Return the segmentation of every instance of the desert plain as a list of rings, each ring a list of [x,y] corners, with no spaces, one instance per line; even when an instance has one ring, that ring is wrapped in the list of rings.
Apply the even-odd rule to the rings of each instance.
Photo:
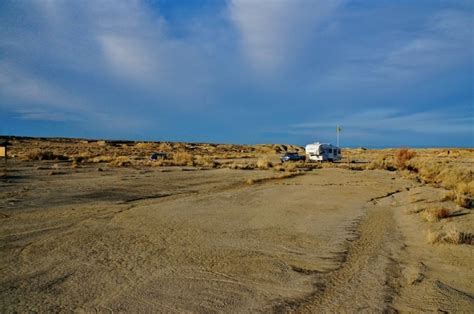
[[[9,136],[8,162],[0,165],[0,312],[7,312],[112,312],[381,312],[445,311],[450,312],[474,312],[474,238],[473,197],[474,149],[343,149],[343,160],[337,163],[279,162],[279,156],[286,151],[303,151],[301,147],[290,145],[246,145],[19,138]],[[152,152],[166,152],[166,160],[149,161]]]

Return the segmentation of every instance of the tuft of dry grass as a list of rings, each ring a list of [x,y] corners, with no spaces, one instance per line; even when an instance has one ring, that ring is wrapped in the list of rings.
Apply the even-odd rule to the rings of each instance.
[[[155,149],[156,145],[156,144],[149,142],[140,142],[136,144],[135,145],[136,148],[145,150],[150,151]],[[123,147],[126,148],[127,148],[127,146]]]
[[[266,170],[274,166],[273,165],[267,158],[259,158],[257,162],[257,168],[261,169],[262,170]]]
[[[455,201],[459,206],[466,208],[472,208],[474,204],[474,198],[473,200],[474,190],[474,181],[468,182],[470,183],[462,182],[458,183],[454,191]]]
[[[441,239],[442,235],[440,232],[432,231],[433,230],[428,230],[426,237],[429,244],[432,244],[439,243]]]
[[[442,202],[447,201],[454,201],[456,198],[455,192],[453,191],[448,191],[441,197],[440,201]]]
[[[219,163],[209,156],[197,155],[194,160],[195,165],[202,167],[215,168],[219,165]]]
[[[421,216],[425,221],[430,222],[437,222],[441,220],[442,219],[450,217],[452,213],[449,209],[445,208],[437,208],[433,209],[425,209],[425,210],[421,212]]]
[[[439,243],[458,244],[456,245],[463,244],[474,245],[474,235],[468,232],[460,231],[456,229],[452,229],[445,232],[441,232],[433,231],[429,230],[427,234],[427,241],[431,244]]]
[[[298,169],[298,163],[292,162],[287,162],[282,164],[282,169],[283,167],[284,171],[291,172],[296,172]]]
[[[192,154],[188,152],[178,152],[173,155],[173,165],[178,166],[194,166],[194,159]]]
[[[380,169],[384,170],[395,171],[396,170],[393,159],[392,157],[385,155],[383,155],[373,160],[367,165],[366,169],[371,170]]]
[[[474,244],[474,238],[472,234],[470,233],[464,232],[454,229],[452,229],[447,232],[443,239],[445,242],[455,244]]]
[[[132,161],[129,157],[125,156],[119,156],[109,162],[109,165],[117,167],[126,167],[132,165]]]
[[[416,154],[416,153],[405,148],[401,148],[403,149],[398,150],[395,156],[395,160],[397,168],[400,170],[406,169],[408,165],[407,162],[417,155]]]

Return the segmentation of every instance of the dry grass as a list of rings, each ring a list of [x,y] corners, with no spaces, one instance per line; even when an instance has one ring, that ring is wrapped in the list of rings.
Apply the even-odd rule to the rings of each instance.
[[[407,168],[407,162],[417,155],[416,154],[416,153],[405,148],[403,148],[398,151],[395,156],[395,160],[397,168],[398,169],[402,170]]]
[[[446,232],[440,231],[435,231],[429,230],[427,234],[427,239],[428,243],[432,244],[439,243],[458,244],[463,244],[474,245],[474,238],[473,234],[466,232],[460,231],[456,229],[452,229]]]
[[[368,162],[366,170],[381,169],[394,171],[398,169],[400,174],[406,177],[414,179],[422,183],[429,184],[439,187],[443,187],[451,191],[442,199],[455,201],[458,205],[467,208],[472,208],[474,205],[474,163],[472,162],[474,158],[474,151],[469,149],[450,150],[420,149],[416,151],[405,149],[396,150],[392,149],[385,150],[346,150],[347,158],[351,160],[364,160]]]
[[[70,139],[55,139],[47,140],[18,138],[9,140],[13,144],[10,148],[11,155],[23,160],[70,160],[72,167],[87,163],[108,163],[120,165],[153,166],[196,166],[209,168],[222,167],[247,170],[272,168],[278,171],[295,172],[301,169],[309,169],[333,167],[355,170],[368,169],[400,170],[400,174],[415,179],[420,182],[444,188],[452,192],[444,200],[452,200],[462,207],[470,208],[474,206],[473,196],[474,192],[474,149],[418,149],[414,150],[402,149],[385,149],[381,150],[363,149],[344,149],[345,161],[354,161],[354,165],[350,162],[317,164],[301,163],[272,164],[271,162],[280,154],[287,151],[297,151],[301,152],[302,148],[294,145],[273,145],[197,144],[193,143],[163,142],[83,141]],[[173,159],[150,163],[148,159],[151,151],[162,151],[168,153]],[[117,156],[127,156],[131,161],[123,161]],[[248,160],[243,162],[242,158],[259,158],[258,161]]]
[[[430,222],[437,222],[441,220],[442,219],[450,217],[452,213],[449,209],[445,208],[432,208],[430,209],[426,209],[421,212],[421,216],[425,221]]]
[[[154,150],[156,148],[156,144],[149,142],[140,142],[136,144],[135,145],[136,148],[145,150],[150,151]],[[129,146],[123,146],[123,148],[127,148]]]
[[[109,163],[110,166],[121,167],[126,167],[132,165],[132,160],[127,156],[120,156],[116,158],[111,160]]]
[[[68,157],[61,154],[54,153],[54,152],[50,150],[34,149],[24,155],[24,160],[34,161],[37,160],[66,160],[70,159]]]
[[[239,163],[234,163],[236,162],[228,164],[227,163],[227,167],[230,169],[239,170],[252,170],[256,168],[256,164],[252,163],[253,162]]]
[[[307,168],[312,168],[312,166],[319,167],[321,166],[318,164],[306,164],[303,162],[284,162],[286,163],[279,164],[274,167],[275,170],[277,171],[294,172],[298,171],[299,168],[301,168],[305,167],[305,165],[309,167]]]
[[[379,169],[392,171],[396,170],[393,157],[385,155],[382,155],[373,160],[367,165],[366,169],[371,170]]]
[[[467,208],[472,208],[474,204],[473,198],[474,192],[473,170],[461,163],[457,164],[448,162],[441,162],[433,158],[428,158],[416,158],[409,162],[408,168],[412,174],[415,173],[423,182],[443,187],[452,191],[447,193],[443,199],[446,200],[453,200],[460,206]]]
[[[192,154],[188,152],[178,152],[173,155],[173,165],[176,166],[194,166],[194,159]]]
[[[474,192],[474,181],[468,182],[470,183],[462,182],[458,183],[454,191],[455,198],[455,202],[460,206],[466,208],[472,208],[474,204],[474,198],[473,200]]]
[[[219,163],[212,158],[213,157],[207,156],[198,155],[194,157],[194,162],[196,166],[211,168],[215,168],[219,166]]]
[[[261,169],[262,170],[266,170],[274,166],[273,165],[267,158],[259,158],[257,162],[257,168]]]

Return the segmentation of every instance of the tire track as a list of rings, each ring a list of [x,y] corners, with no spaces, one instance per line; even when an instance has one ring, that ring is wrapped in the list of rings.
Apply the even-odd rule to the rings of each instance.
[[[314,290],[312,294],[303,299],[297,300],[285,300],[272,309],[277,312],[317,312],[321,311],[330,312],[367,311],[396,311],[390,306],[399,286],[398,279],[401,271],[396,258],[403,245],[401,234],[397,230],[391,207],[369,206],[365,217],[354,231],[356,239],[348,240],[348,249],[337,258],[342,265],[335,270],[325,273],[315,274]]]

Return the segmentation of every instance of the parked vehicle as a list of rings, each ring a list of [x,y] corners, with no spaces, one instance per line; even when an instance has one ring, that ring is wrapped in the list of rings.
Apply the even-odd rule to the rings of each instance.
[[[342,159],[341,149],[339,147],[326,143],[322,143],[316,142],[318,143],[310,144],[306,145],[305,151],[310,161],[328,161],[332,162],[337,161]]]
[[[287,153],[286,153],[280,157],[281,162],[294,161],[300,161],[300,160],[304,161],[306,158],[307,157],[297,154],[299,153],[293,152],[289,152]]]
[[[166,160],[164,159],[168,159],[168,154],[163,152],[155,152],[150,156],[150,160],[153,161],[155,161],[159,159]]]

